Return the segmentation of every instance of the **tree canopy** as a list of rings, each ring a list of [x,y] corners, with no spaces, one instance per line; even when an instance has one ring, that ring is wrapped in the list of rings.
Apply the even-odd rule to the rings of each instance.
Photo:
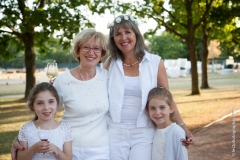
[[[60,39],[60,42],[65,48],[70,45],[70,42],[74,34],[78,33],[82,29],[86,27],[91,27],[95,25],[88,21],[88,15],[91,14],[91,10],[99,13],[103,12],[99,1],[91,2],[87,0],[40,0],[6,0],[0,2],[0,14],[1,18],[0,25],[0,48],[1,52],[0,57],[7,59],[13,58],[15,53],[20,53],[21,50],[24,51],[24,55],[26,71],[26,81],[25,98],[27,97],[30,89],[34,86],[36,82],[34,74],[35,72],[35,62],[36,52],[35,47],[37,47],[40,54],[46,53],[48,49],[46,44],[49,42],[51,36],[54,35]]]
[[[151,53],[158,54],[163,59],[172,59],[183,58],[187,58],[188,56],[185,42],[182,41],[184,40],[177,38],[175,38],[174,35],[166,31],[162,33],[161,36],[153,36],[149,38],[149,46],[151,50]]]

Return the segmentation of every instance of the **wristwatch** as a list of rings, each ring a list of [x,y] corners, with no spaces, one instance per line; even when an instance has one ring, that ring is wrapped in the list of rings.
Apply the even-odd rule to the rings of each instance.
[[[183,121],[182,123],[179,124],[180,127],[182,127],[186,125]]]

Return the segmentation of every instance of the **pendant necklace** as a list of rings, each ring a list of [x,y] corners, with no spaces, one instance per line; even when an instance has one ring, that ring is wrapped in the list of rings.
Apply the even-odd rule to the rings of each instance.
[[[137,61],[131,64],[128,64],[122,63],[124,66],[131,67],[138,63],[140,60],[140,56]]]

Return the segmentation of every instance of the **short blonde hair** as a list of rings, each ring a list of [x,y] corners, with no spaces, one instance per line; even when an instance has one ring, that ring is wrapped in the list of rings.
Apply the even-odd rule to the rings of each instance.
[[[95,42],[99,42],[103,50],[102,51],[101,57],[104,58],[102,57],[106,56],[108,48],[108,44],[106,36],[104,36],[101,32],[97,32],[96,30],[92,28],[87,28],[89,29],[84,29],[83,31],[78,33],[75,37],[72,42],[72,53],[75,59],[80,62],[79,52],[80,50],[80,46],[87,41],[91,39],[97,41]]]

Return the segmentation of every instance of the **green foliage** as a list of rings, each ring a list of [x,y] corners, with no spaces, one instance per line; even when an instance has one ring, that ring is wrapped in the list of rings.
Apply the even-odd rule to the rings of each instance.
[[[87,16],[87,13],[82,11],[87,9],[90,2],[89,0],[80,0],[82,1],[71,0],[67,1],[63,0],[59,1],[60,0],[49,1],[41,0],[29,1],[5,0],[0,3],[0,12],[1,16],[0,27],[0,42],[1,57],[5,59],[10,59],[14,57],[13,55],[18,53],[16,52],[10,52],[6,46],[13,45],[19,49],[23,50],[23,39],[23,35],[34,35],[34,46],[38,48],[38,53],[45,53],[48,49],[46,45],[50,39],[51,35],[56,34],[60,40],[60,42],[64,48],[68,48],[72,39],[74,34],[87,27],[93,27],[95,24],[90,23]],[[16,40],[16,39],[19,39],[18,44]],[[21,46],[19,42],[22,42]]]
[[[150,42],[149,46],[151,49],[151,53],[157,54],[163,58],[161,59],[172,59],[183,58],[187,58],[188,56],[188,54],[186,48],[186,43],[184,42],[180,39],[174,38],[173,34],[167,33],[169,32],[165,32],[160,36],[154,36],[148,40]]]
[[[211,22],[208,29],[210,32],[211,39],[216,39],[220,40],[222,53],[220,57],[221,58],[228,58],[228,56],[233,56],[235,60],[236,59],[240,59],[240,43],[239,45],[240,39],[240,32],[239,21],[236,19],[240,17],[240,11],[239,13],[240,7],[240,1],[236,0],[225,0],[221,1],[216,1],[213,6],[211,11],[210,20]]]
[[[35,48],[36,60],[36,67],[39,68],[43,68],[47,65],[46,64],[54,60],[56,60],[57,63],[68,63],[69,56],[72,56],[69,50],[63,48],[58,42],[59,41],[58,39],[50,38],[49,42],[44,45],[46,45],[46,49],[43,53],[42,48],[38,48],[38,47]],[[6,60],[3,59],[2,64],[0,63],[3,69],[4,68],[23,68],[25,65],[24,60],[25,62],[24,52],[19,52],[18,54],[14,54],[12,58],[8,60],[4,59]],[[12,52],[16,53],[15,49],[13,45],[11,45],[9,49],[10,50],[15,50],[10,52]]]

